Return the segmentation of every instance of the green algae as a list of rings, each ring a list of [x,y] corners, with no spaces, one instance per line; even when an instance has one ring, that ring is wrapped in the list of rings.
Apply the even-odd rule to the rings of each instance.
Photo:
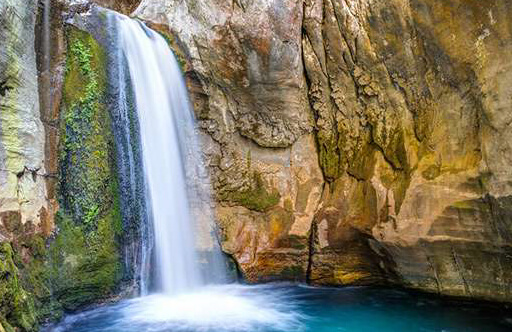
[[[59,232],[49,249],[49,259],[51,263],[51,287],[53,295],[64,310],[74,310],[82,306],[109,296],[115,291],[122,275],[118,241],[121,234],[121,221],[119,191],[116,173],[114,143],[111,128],[111,120],[106,107],[107,68],[105,51],[88,33],[70,27],[67,31],[68,45],[68,52],[63,100],[65,105],[61,111],[61,144],[59,154],[60,181],[59,190],[61,209],[56,219]]]
[[[65,311],[73,310],[108,297],[116,291],[122,275],[122,266],[120,262],[119,241],[122,230],[118,182],[116,172],[110,118],[106,108],[106,55],[98,43],[88,34],[69,27],[66,31],[68,44],[65,80],[63,90],[63,105],[61,109],[61,127],[59,151],[59,185],[58,189],[60,210],[56,217],[56,231],[52,238],[46,239],[41,235],[31,231],[14,216],[4,219],[18,240],[13,248],[3,246],[0,255],[11,259],[3,260],[2,271],[9,271],[9,284],[5,287],[0,279],[0,299],[13,298],[15,303],[0,303],[0,322],[7,331],[18,329],[29,331],[37,329],[37,323],[59,319]]]
[[[0,243],[0,330],[10,331],[36,331],[39,323],[59,319],[65,310],[73,310],[108,297],[116,292],[122,275],[119,242],[122,230],[118,184],[115,163],[111,121],[106,104],[107,72],[106,55],[103,49],[89,34],[66,26],[67,48],[66,68],[63,90],[63,102],[60,109],[59,182],[58,190],[60,211],[56,217],[56,230],[49,239],[42,236],[30,222],[23,224],[18,214],[2,215],[2,223],[13,236],[12,242]],[[19,113],[20,94],[17,90],[16,81],[22,69],[16,49],[20,41],[8,40],[6,50],[9,61],[3,69],[9,86],[1,100],[2,128],[19,128]],[[2,134],[2,147],[6,152],[6,167],[10,170],[23,169],[23,163],[18,154],[20,143],[17,131],[11,131],[8,136],[6,130]],[[16,176],[8,176],[9,185],[13,187],[17,184]],[[13,32],[19,32],[23,25],[13,24]]]
[[[93,232],[87,232],[82,225],[75,225],[69,216],[60,214],[58,218],[59,234],[49,249],[52,275],[50,279],[53,295],[60,304],[64,310],[76,310],[82,306],[109,297],[116,288],[122,273],[116,238],[119,233],[115,220],[119,218],[118,213],[115,209],[98,220],[97,231]]]
[[[0,98],[0,152],[5,153],[5,169],[8,173],[6,180],[5,189],[10,192],[18,192],[18,180],[16,173],[24,169],[27,162],[25,157],[20,153],[24,148],[23,135],[20,135],[20,129],[26,129],[22,122],[22,114],[33,110],[29,106],[31,101],[37,101],[30,86],[23,83],[30,75],[30,60],[23,59],[27,41],[23,37],[29,34],[31,25],[26,23],[33,18],[32,9],[28,6],[10,7],[16,15],[6,16],[2,28],[7,34],[0,33],[0,36],[5,38],[0,46],[3,56],[0,70],[1,74],[0,83],[3,89]],[[12,243],[6,242],[0,243],[0,328],[8,332],[21,331],[35,331],[37,327],[37,314],[32,293],[25,287],[22,252],[29,252],[41,243],[29,243],[30,236],[24,236]],[[2,222],[9,232],[18,235],[23,234],[24,230],[18,211],[7,211],[2,214]],[[14,3],[7,6],[18,6]]]
[[[226,192],[221,195],[222,200],[238,204],[252,210],[263,212],[278,204],[281,196],[276,189],[272,189],[271,191],[267,190],[265,183],[260,173],[254,171],[252,175],[251,184],[249,188],[237,191],[232,191]]]
[[[161,26],[152,24],[151,27],[153,29],[161,36],[162,36],[167,43],[169,47],[173,53],[178,64],[182,72],[185,73],[187,70],[187,62],[185,54],[180,47],[178,42],[174,36],[170,33],[166,27],[165,28]]]
[[[0,244],[0,321],[4,327],[8,329],[11,325],[16,326],[25,331],[33,331],[36,327],[36,318],[33,299],[22,287],[19,277],[19,270],[15,263],[15,254],[10,244],[6,242]]]
[[[110,119],[105,105],[106,99],[106,56],[104,51],[96,41],[87,33],[71,28],[68,31],[68,57],[63,99],[65,107],[62,111],[62,115],[60,159],[60,191],[64,209],[69,211],[70,215],[77,224],[84,224],[88,231],[94,230],[96,221],[101,214],[106,212],[104,207],[110,205],[110,195],[105,195],[113,179],[112,172],[114,163],[111,149],[113,142],[110,126]]]
[[[321,132],[317,133],[318,148],[318,152],[319,162],[322,168],[325,178],[329,181],[333,181],[340,176],[340,155],[339,155],[337,142],[335,138],[329,135],[325,135]]]

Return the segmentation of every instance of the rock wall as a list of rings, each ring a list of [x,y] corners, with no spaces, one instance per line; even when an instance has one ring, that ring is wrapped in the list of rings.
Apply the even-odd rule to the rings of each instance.
[[[91,1],[105,8],[109,8],[116,11],[127,15],[133,12],[137,7],[140,2],[140,0],[93,0]]]
[[[313,129],[314,121],[307,97],[307,88],[301,56],[302,3],[295,1],[256,1],[243,3],[219,1],[194,2],[186,1],[143,1],[134,15],[149,21],[167,26],[174,37],[176,51],[183,61],[194,107],[203,139],[204,149],[212,174],[212,181],[217,201],[217,217],[222,233],[224,250],[235,258],[245,277],[252,282],[280,279],[296,279],[305,281],[308,267],[309,231],[323,186],[323,177],[316,156]]]
[[[297,280],[319,285],[396,284],[442,294],[508,302],[512,301],[512,179],[511,82],[512,5],[505,0],[486,2],[474,0],[358,0],[245,0],[227,1],[143,0],[134,14],[162,32],[174,48],[186,75],[203,143],[204,154],[210,168],[223,250],[233,257],[247,281]],[[34,330],[40,321],[117,293],[123,275],[119,249],[121,222],[110,119],[105,111],[105,65],[103,48],[89,35],[64,25],[62,13],[89,9],[87,1],[51,1],[55,8],[50,17],[51,67],[46,68],[42,58],[41,9],[37,2],[10,0],[0,5],[0,91],[0,330]],[[110,2],[103,0],[99,3],[129,13],[138,1]]]
[[[67,25],[65,29],[67,43],[66,72],[63,88],[63,101],[60,111],[59,178],[59,196],[61,208],[57,216],[58,233],[49,248],[49,255],[52,266],[49,282],[52,288],[52,293],[64,310],[74,310],[95,301],[103,299],[113,294],[120,282],[123,274],[121,259],[120,239],[122,231],[122,225],[115,153],[110,114],[107,108],[107,56],[105,51],[91,35]]]
[[[452,295],[510,301],[512,271],[509,267],[512,235],[510,171],[509,164],[512,153],[510,142],[510,73],[511,27],[506,17],[511,14],[512,6],[506,1],[487,3],[472,1],[389,1],[385,4],[374,1],[340,2],[327,0],[306,2],[303,43],[304,61],[309,81],[309,97],[317,116],[319,159],[329,184],[324,207],[316,216],[311,280],[322,284],[367,282],[379,277],[394,280],[416,288]]]
[[[118,294],[123,272],[120,250],[121,221],[111,124],[107,109],[106,78],[107,73],[105,52],[91,36],[64,24],[63,15],[88,8],[82,4],[71,7],[64,1],[51,1],[51,11],[45,24],[43,2],[14,0],[0,3],[0,37],[5,41],[0,47],[0,331],[36,331],[40,323],[59,318],[63,313]],[[45,40],[48,35],[51,46],[46,53]]]
[[[512,27],[507,19],[512,9],[507,1],[450,0],[336,1],[329,0],[281,1],[142,1],[134,15],[169,28],[174,38],[176,52],[182,57],[198,121],[203,133],[204,151],[211,168],[224,250],[233,255],[246,278],[252,282],[279,279],[309,280],[312,284],[335,285],[394,283],[442,294],[505,301],[512,300],[510,257],[512,234],[510,120],[510,59]]]
[[[23,1],[9,1],[0,3],[0,37],[3,41],[0,47],[0,202],[0,218],[3,224],[0,240],[11,239],[5,220],[11,215],[20,215],[23,223],[31,223],[35,226],[44,228],[49,220],[48,206],[45,197],[45,178],[46,172],[44,162],[44,129],[40,119],[36,62],[36,56],[34,46],[34,30],[37,8],[35,3],[28,5]]]
[[[19,268],[25,259],[36,251],[39,243],[33,234],[46,233],[52,228],[53,211],[46,198],[46,177],[44,148],[45,140],[44,128],[40,118],[38,93],[36,59],[34,44],[34,32],[37,10],[37,3],[14,0],[0,3],[0,82],[0,306],[0,330],[13,331],[11,324],[27,330],[32,329],[36,323],[33,298],[22,286]]]

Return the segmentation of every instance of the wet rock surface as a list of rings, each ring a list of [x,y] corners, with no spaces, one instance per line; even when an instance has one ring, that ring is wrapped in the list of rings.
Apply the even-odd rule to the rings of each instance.
[[[507,19],[512,7],[506,2],[395,0],[390,2],[317,0],[277,2],[252,1],[212,2],[180,1],[142,1],[134,15],[153,22],[167,25],[186,63],[184,67],[199,123],[204,135],[204,151],[210,163],[219,206],[218,217],[224,236],[224,249],[234,255],[249,281],[283,278],[303,280],[326,285],[396,283],[443,294],[507,301],[511,299],[510,240],[511,233],[510,174],[510,70],[511,29]],[[305,163],[297,168],[288,152],[302,150]]]

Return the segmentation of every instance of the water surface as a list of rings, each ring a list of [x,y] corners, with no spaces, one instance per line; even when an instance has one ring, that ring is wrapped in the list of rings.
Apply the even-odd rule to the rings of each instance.
[[[143,331],[166,332],[274,332],[290,331],[321,332],[347,331],[352,332],[428,332],[432,331],[447,332],[512,332],[512,313],[494,307],[450,301],[435,297],[401,290],[358,287],[354,288],[318,288],[283,285],[247,286],[233,285],[224,285],[204,288],[191,294],[170,297],[159,295],[154,295],[123,301],[116,304],[102,307],[65,318],[61,324],[48,331],[101,332],[139,332]]]

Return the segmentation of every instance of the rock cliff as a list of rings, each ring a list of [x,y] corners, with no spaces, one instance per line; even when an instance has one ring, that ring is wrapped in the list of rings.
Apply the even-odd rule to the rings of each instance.
[[[21,1],[0,2],[0,74],[0,262],[0,330],[12,331],[11,324],[29,330],[35,326],[34,302],[30,295],[20,284],[19,266],[22,260],[36,251],[40,244],[32,240],[31,234],[48,232],[51,228],[53,212],[46,198],[46,177],[44,148],[45,140],[44,128],[40,116],[38,92],[34,29],[37,11],[37,6],[35,2],[28,3]]]
[[[472,1],[387,1],[338,2],[326,0],[305,2],[303,47],[304,61],[309,81],[309,97],[317,118],[319,158],[328,183],[325,204],[316,216],[313,237],[311,280],[322,284],[364,282],[379,276],[421,289],[446,294],[489,299],[511,300],[510,250],[512,225],[510,199],[510,159],[512,155],[510,135],[510,75],[511,27],[506,17],[511,14],[512,6],[506,1],[487,3]],[[373,259],[364,258],[370,252]]]
[[[512,12],[512,6],[506,1],[435,0],[351,1],[314,0],[298,1],[142,1],[134,16],[168,27],[175,40],[176,52],[182,55],[197,118],[204,133],[204,150],[212,170],[225,251],[233,255],[248,280],[297,279],[325,285],[396,283],[437,293],[510,302],[512,274],[510,258],[512,239],[510,108],[511,27],[507,18]]]
[[[37,226],[46,227],[40,224],[50,221],[47,216],[51,215],[45,197],[45,180],[46,172],[44,164],[44,129],[40,117],[37,79],[36,56],[34,45],[34,30],[37,8],[36,4],[28,5],[21,1],[11,1],[0,4],[0,37],[3,41],[0,50],[0,205],[0,218],[3,222],[5,228],[5,220],[15,215],[19,217],[23,223],[31,223]],[[5,230],[0,236],[1,240],[10,239],[9,231]]]
[[[0,331],[36,331],[40,322],[58,318],[66,310],[72,310],[108,297],[117,292],[123,272],[119,250],[120,246],[121,222],[118,187],[109,114],[105,111],[107,70],[104,50],[91,36],[63,23],[63,14],[70,9],[65,2],[51,1],[51,13],[42,2],[14,0],[0,3],[0,36],[4,42],[0,46],[0,289]]]
[[[186,76],[211,177],[223,250],[233,258],[247,281],[297,280],[319,285],[395,284],[441,294],[505,302],[512,302],[512,136],[511,129],[512,5],[507,1],[447,0],[234,0],[165,0],[119,1],[96,0],[101,5],[134,15],[161,32],[173,47]],[[64,23],[63,15],[90,8],[89,1],[51,1],[53,9],[48,18],[50,36],[44,36],[45,16],[43,2],[10,0],[0,4],[0,88],[0,328],[11,332],[13,326],[30,331],[50,315],[103,299],[117,292],[124,272],[120,263],[121,221],[115,155],[107,104],[105,50],[91,36]],[[54,46],[47,53],[47,40]]]
[[[156,1],[143,1],[134,15],[152,22],[168,26],[176,45],[176,50],[186,61],[185,70],[198,122],[203,134],[204,151],[211,169],[213,186],[217,200],[217,218],[222,231],[224,250],[234,257],[246,278],[252,282],[287,279],[306,280],[309,258],[309,232],[323,187],[323,177],[316,155],[315,140],[313,132],[314,120],[307,97],[307,85],[303,68],[301,38],[303,12],[301,1],[257,1],[244,3],[217,1],[199,2],[173,1],[164,3]]]

